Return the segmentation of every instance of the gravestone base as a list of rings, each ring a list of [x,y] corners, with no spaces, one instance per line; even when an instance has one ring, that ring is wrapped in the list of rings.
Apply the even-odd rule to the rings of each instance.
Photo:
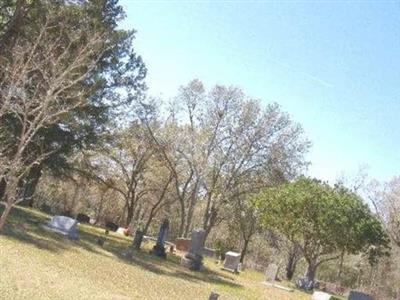
[[[203,258],[201,255],[195,254],[188,252],[181,258],[181,266],[183,266],[191,270],[196,271],[201,270],[203,266]]]
[[[161,245],[156,244],[153,248],[154,249],[150,250],[150,253],[159,257],[166,259],[167,255],[165,249],[165,247]]]

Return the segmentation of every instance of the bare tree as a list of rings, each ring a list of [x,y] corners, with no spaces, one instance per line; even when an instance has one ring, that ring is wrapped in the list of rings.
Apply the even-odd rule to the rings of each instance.
[[[200,201],[204,204],[202,226],[208,235],[211,229],[222,221],[224,216],[220,212],[236,197],[251,193],[265,186],[266,180],[260,180],[278,172],[285,178],[291,178],[306,165],[303,156],[310,144],[304,139],[302,129],[291,121],[287,115],[281,112],[276,104],[269,105],[263,110],[256,100],[247,98],[240,89],[234,87],[216,86],[207,94],[200,80],[195,80],[182,87],[171,105],[171,113],[165,122],[162,133],[157,134],[149,130],[173,175],[176,194],[180,204],[180,234],[185,235],[190,231],[194,211]]]
[[[400,248],[400,177],[394,177],[392,180],[384,184],[383,185],[375,181],[370,183],[367,189],[370,200],[372,201],[378,214],[388,233],[393,243]]]
[[[132,123],[129,127],[119,130],[115,130],[112,134],[112,138],[110,143],[106,143],[97,151],[93,152],[88,160],[88,169],[92,170],[90,176],[102,185],[117,192],[124,201],[124,225],[127,227],[143,227],[146,232],[152,220],[166,203],[170,198],[168,194],[172,176],[170,171],[166,166],[165,161],[155,146],[153,140],[149,135],[147,129],[138,121]]]
[[[6,183],[2,202],[5,208],[0,218],[0,231],[3,226],[12,207],[20,201],[19,194],[19,182],[34,166],[39,164],[57,150],[57,145],[45,145],[36,140],[39,132],[46,127],[56,124],[68,124],[70,113],[84,107],[88,102],[86,91],[84,87],[85,81],[95,69],[106,48],[103,34],[88,27],[85,35],[64,32],[61,24],[54,26],[53,21],[61,19],[54,10],[43,22],[40,28],[38,36],[29,38],[20,37],[16,40],[10,53],[3,65],[0,86],[0,137],[2,141],[0,148],[0,180]],[[29,151],[29,147],[34,141],[39,145],[37,151]]]

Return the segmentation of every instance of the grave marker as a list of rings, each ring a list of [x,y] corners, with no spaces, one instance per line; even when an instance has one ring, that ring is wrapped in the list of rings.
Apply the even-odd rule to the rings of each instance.
[[[64,216],[54,216],[46,224],[42,226],[45,229],[50,230],[57,233],[68,236],[71,239],[75,240],[79,239],[77,228],[77,224],[78,222],[74,219]]]

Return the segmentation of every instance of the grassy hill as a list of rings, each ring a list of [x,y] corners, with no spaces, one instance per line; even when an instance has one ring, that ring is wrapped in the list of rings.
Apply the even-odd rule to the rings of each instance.
[[[130,239],[112,233],[108,236],[103,248],[97,245],[96,240],[99,236],[104,236],[104,229],[86,225],[79,225],[80,241],[71,241],[62,236],[44,230],[40,227],[50,216],[34,210],[23,208],[14,209],[4,232],[0,237],[0,299],[158,299],[207,299],[211,291],[219,293],[221,299],[259,299],[294,300],[311,299],[310,295],[299,291],[289,292],[262,285],[263,274],[248,269],[237,276],[220,270],[213,260],[205,260],[205,270],[200,272],[192,272],[179,266],[180,252],[175,255],[168,254],[168,260],[162,260],[148,254],[151,244],[144,244],[141,252],[135,254],[133,259],[127,260],[121,254],[129,245]]]

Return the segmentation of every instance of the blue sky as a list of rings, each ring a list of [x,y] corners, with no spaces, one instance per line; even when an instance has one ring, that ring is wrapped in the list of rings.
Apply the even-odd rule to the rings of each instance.
[[[379,180],[387,180],[396,175],[400,175],[400,1],[229,1],[183,1],[151,1],[121,0],[128,16],[123,24],[123,28],[134,28],[138,31],[134,46],[144,60],[149,70],[147,79],[150,95],[169,97],[175,94],[179,86],[199,77],[209,88],[215,83],[239,86],[249,95],[265,102],[277,102],[298,122],[302,125],[313,146],[308,157],[312,164],[308,174],[326,180],[333,181],[344,173],[350,176],[356,173],[360,166],[368,165],[370,176]]]

